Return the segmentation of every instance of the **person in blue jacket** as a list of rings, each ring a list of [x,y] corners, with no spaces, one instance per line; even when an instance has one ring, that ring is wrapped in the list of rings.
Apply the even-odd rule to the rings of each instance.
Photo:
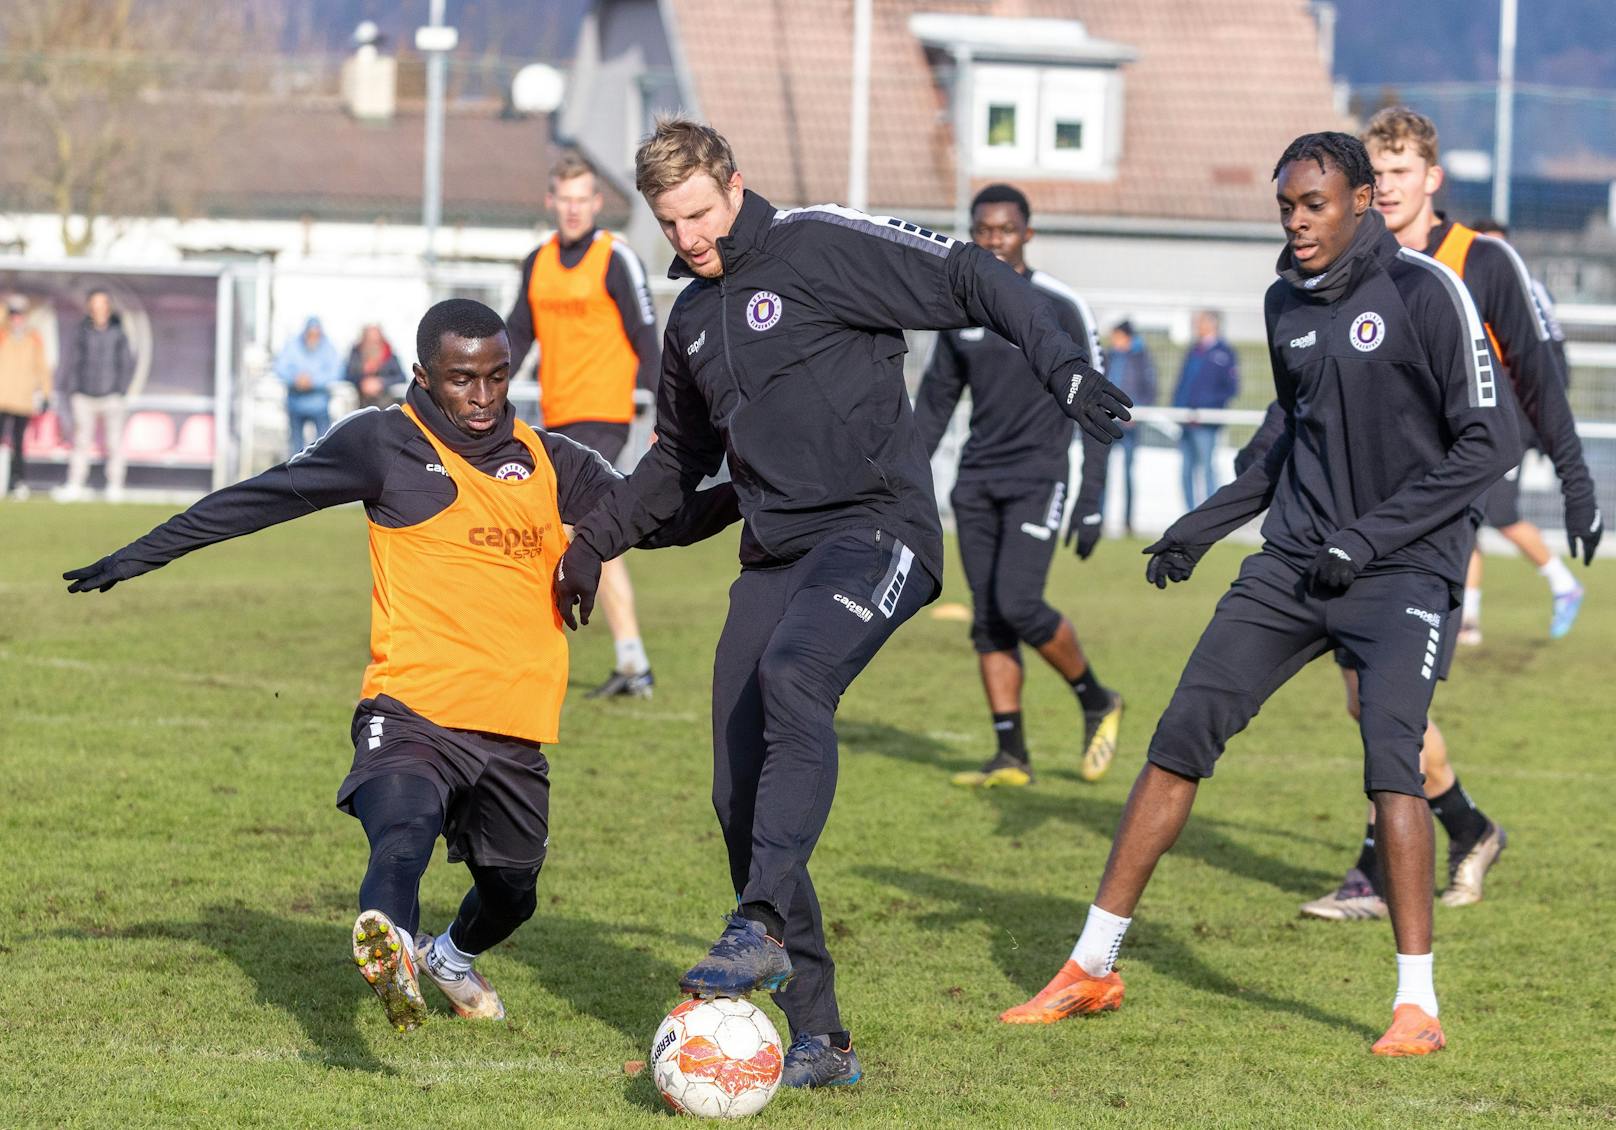
[[[1195,315],[1196,340],[1183,360],[1173,400],[1173,407],[1192,409],[1222,409],[1237,395],[1239,388],[1238,360],[1234,350],[1220,335],[1220,317],[1215,311],[1205,310]],[[1182,481],[1186,510],[1194,509],[1217,488],[1213,467],[1213,454],[1221,425],[1209,423],[1185,423],[1180,442],[1183,460]]]
[[[310,440],[305,429],[312,424],[315,440],[330,428],[329,389],[344,378],[345,372],[342,358],[326,336],[319,318],[309,317],[299,335],[290,340],[277,355],[274,362],[274,373],[288,388],[287,409],[289,429],[288,458],[300,452]]]

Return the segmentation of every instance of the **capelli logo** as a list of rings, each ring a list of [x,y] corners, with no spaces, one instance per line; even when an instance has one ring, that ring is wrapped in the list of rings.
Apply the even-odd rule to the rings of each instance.
[[[494,527],[476,527],[468,530],[468,543],[476,547],[500,550],[503,555],[517,559],[536,558],[540,556],[543,546],[543,530],[537,527],[530,527],[526,529]]]
[[[834,594],[834,600],[844,606],[864,622],[870,621],[873,615],[872,611],[841,594]]]
[[[707,334],[706,330],[703,330],[696,340],[689,345],[686,350],[687,357],[693,357],[704,346]]]

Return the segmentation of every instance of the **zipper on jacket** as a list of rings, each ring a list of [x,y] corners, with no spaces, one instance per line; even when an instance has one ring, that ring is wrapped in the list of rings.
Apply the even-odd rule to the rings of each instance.
[[[720,276],[721,308],[721,329],[726,369],[729,375],[737,400],[737,410],[743,398],[733,366],[728,327],[727,302],[727,276]],[[733,430],[733,412],[730,424]]]

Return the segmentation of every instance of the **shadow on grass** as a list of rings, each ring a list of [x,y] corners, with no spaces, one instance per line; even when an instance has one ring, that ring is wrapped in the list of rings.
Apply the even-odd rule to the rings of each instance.
[[[1035,951],[1016,942],[1016,933],[1031,937],[1047,930],[1051,922],[1081,923],[1087,905],[1072,899],[996,889],[952,878],[893,868],[865,867],[859,873],[904,892],[908,896],[949,903],[950,909],[920,914],[914,921],[927,928],[951,928],[978,921],[993,924],[993,957],[999,968],[1029,996],[1042,988],[1064,959],[1064,954]],[[1137,961],[1188,986],[1268,1011],[1287,1013],[1307,1021],[1340,1029],[1374,1040],[1380,1033],[1368,1026],[1304,1002],[1249,988],[1212,968],[1194,954],[1192,947],[1169,931],[1147,921],[1134,924],[1127,937],[1124,963]]]
[[[983,759],[962,758],[947,744],[925,735],[899,729],[883,723],[842,719],[835,721],[839,745],[844,751],[854,754],[873,754],[905,761],[933,769],[951,772],[977,768]]]
[[[150,921],[113,931],[63,930],[58,936],[73,938],[155,939],[196,944],[212,950],[239,968],[255,985],[258,1000],[291,1015],[318,1050],[318,1061],[332,1067],[388,1075],[397,1071],[376,1058],[356,1021],[361,1007],[376,1007],[371,989],[355,974],[352,960],[348,957],[349,933],[347,924],[268,913],[237,904],[217,904],[197,921]]]
[[[678,989],[679,978],[688,968],[653,956],[655,941],[672,940],[690,948],[692,962],[704,951],[708,941],[642,926],[609,923],[541,911],[500,948],[499,953],[530,965],[539,984],[551,994],[567,1002],[572,1008],[618,1030],[639,1050],[635,1058],[647,1059],[651,1042],[666,1013],[683,998]],[[625,1098],[648,1109],[666,1110],[647,1069],[625,1080]]]
[[[1290,894],[1314,897],[1337,882],[1339,875],[1258,852],[1227,833],[1227,828],[1248,832],[1243,826],[1192,814],[1172,851],[1194,857],[1212,867],[1249,880],[1260,882]],[[995,808],[999,822],[994,834],[1020,839],[1052,823],[1080,826],[1109,840],[1116,832],[1124,801],[1104,796],[1049,792],[1032,789],[1010,790],[988,790],[985,797]],[[1349,857],[1344,846],[1343,862]]]

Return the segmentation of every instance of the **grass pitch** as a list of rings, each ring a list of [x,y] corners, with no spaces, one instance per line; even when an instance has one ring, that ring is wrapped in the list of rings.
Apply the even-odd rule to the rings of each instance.
[[[536,919],[481,963],[508,1003],[507,1025],[461,1023],[441,1006],[422,1032],[395,1035],[345,953],[365,851],[360,827],[331,804],[351,756],[347,728],[367,651],[368,579],[362,514],[350,508],[213,548],[103,595],[67,597],[56,577],[143,532],[166,511],[34,503],[4,507],[0,583],[0,850],[0,1126],[667,1126],[648,1076],[626,1074],[677,997],[676,977],[716,935],[729,900],[722,849],[709,801],[709,666],[734,568],[734,538],[631,558],[659,688],[652,703],[569,703],[553,764],[552,845]],[[1184,660],[1244,550],[1215,550],[1190,584],[1161,594],[1143,584],[1139,543],[1121,542],[1084,564],[1061,554],[1050,594],[1074,620],[1100,674],[1129,700],[1118,764],[1097,786],[1076,778],[1080,719],[1067,689],[1032,660],[1025,708],[1039,782],[1031,790],[966,793],[947,779],[992,752],[966,626],[922,616],[901,630],[843,701],[840,796],[813,864],[867,1081],[845,1093],[781,1093],[757,1121],[764,1126],[1495,1126],[1608,1124],[1616,1115],[1609,908],[1616,899],[1616,838],[1611,818],[1610,648],[1616,637],[1616,565],[1581,570],[1590,598],[1573,634],[1550,645],[1544,584],[1517,558],[1489,560],[1484,647],[1464,652],[1435,706],[1466,788],[1512,835],[1480,906],[1437,912],[1437,980],[1450,1049],[1426,1061],[1380,1061],[1367,1048],[1388,1021],[1395,976],[1388,925],[1300,921],[1296,906],[1330,888],[1350,861],[1363,824],[1360,754],[1329,662],[1306,669],[1235,743],[1149,891],[1122,956],[1129,997],[1120,1013],[1038,1029],[999,1026],[995,1014],[1038,989],[1065,958],[1097,880],[1125,793]],[[441,930],[467,883],[439,854],[424,883],[424,924]],[[575,642],[574,692],[606,675],[611,647],[601,623]],[[943,600],[967,599],[953,558]]]

